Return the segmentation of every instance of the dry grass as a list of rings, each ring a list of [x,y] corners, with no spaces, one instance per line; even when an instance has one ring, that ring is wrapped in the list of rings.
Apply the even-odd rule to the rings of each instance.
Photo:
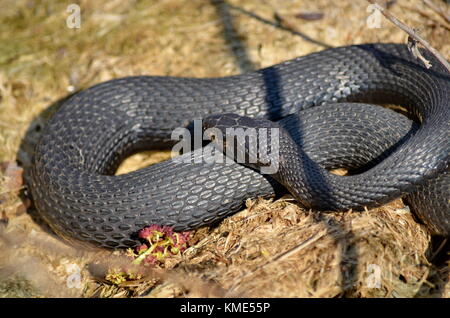
[[[115,256],[107,252],[87,251],[67,246],[48,233],[33,211],[25,212],[17,191],[11,191],[4,175],[0,185],[0,213],[3,220],[8,219],[8,225],[0,225],[0,296],[24,297],[47,296],[147,297],[240,296],[275,297],[450,297],[449,268],[442,260],[438,266],[429,263],[436,249],[426,231],[398,201],[384,207],[361,213],[320,213],[302,210],[288,197],[275,201],[247,201],[247,209],[223,221],[218,227],[201,229],[195,233],[195,245],[186,251],[183,261],[173,269],[165,271],[151,271],[141,283],[124,287],[112,286],[92,277],[101,277],[106,268],[118,262]],[[232,7],[205,0],[77,1],[82,9],[82,24],[80,29],[68,29],[65,24],[67,1],[4,0],[0,13],[0,158],[0,162],[20,162],[26,169],[29,164],[33,147],[46,120],[55,109],[49,107],[72,92],[112,78],[142,74],[204,77],[229,75],[265,66],[332,46],[370,42],[405,42],[406,35],[384,20],[381,29],[366,28],[366,1],[283,1],[269,0],[227,1]],[[423,36],[446,57],[450,58],[450,27],[444,19],[417,0],[399,0],[390,10],[409,25],[420,29]],[[128,159],[120,169],[120,174],[168,157],[168,153],[154,153],[149,157],[147,152]],[[79,288],[67,288],[67,280],[73,272],[75,264],[79,267],[82,279]],[[295,17],[298,12],[324,12],[323,19],[312,21],[302,20]],[[381,279],[379,288],[370,288],[371,269],[380,269]],[[110,261],[99,265],[101,270],[92,270],[99,256]],[[275,12],[284,28],[277,27]]]

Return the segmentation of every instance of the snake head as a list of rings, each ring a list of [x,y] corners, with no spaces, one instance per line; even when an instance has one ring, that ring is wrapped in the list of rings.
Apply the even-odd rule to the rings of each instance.
[[[258,169],[263,173],[271,174],[272,169],[267,169],[267,167],[272,167],[274,163],[278,163],[279,145],[279,139],[281,127],[276,123],[265,119],[248,117],[230,113],[207,116],[203,121],[203,126],[205,137],[213,141],[216,147],[228,157],[247,166]]]

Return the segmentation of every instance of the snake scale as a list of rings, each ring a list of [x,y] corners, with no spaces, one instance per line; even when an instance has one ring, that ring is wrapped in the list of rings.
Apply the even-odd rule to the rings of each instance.
[[[261,196],[272,196],[287,189],[306,206],[323,210],[341,210],[379,205],[403,196],[414,211],[433,233],[448,236],[450,232],[450,77],[444,67],[426,52],[422,53],[434,65],[428,70],[412,56],[405,45],[374,43],[333,48],[304,56],[256,71],[222,78],[190,78],[159,76],[139,76],[114,79],[78,92],[65,101],[47,124],[36,147],[27,182],[36,208],[56,233],[67,239],[107,248],[135,247],[137,231],[150,224],[168,225],[179,231],[197,228],[217,221],[241,209],[246,199]],[[224,113],[232,113],[231,119],[223,116],[209,117],[209,124],[220,125],[235,121],[236,125],[272,121],[277,123],[292,140],[281,142],[280,154],[295,162],[280,166],[279,175],[261,175],[258,171],[236,163],[222,164],[204,161],[187,163],[172,159],[122,175],[113,175],[119,164],[129,154],[144,149],[159,149],[173,146],[172,131],[178,127],[188,127],[193,120]],[[364,103],[393,104],[403,106],[415,122],[389,109]],[[355,172],[348,176],[337,176],[325,170],[343,166]],[[203,156],[210,144],[180,156],[185,159]],[[251,122],[235,115],[257,118]]]

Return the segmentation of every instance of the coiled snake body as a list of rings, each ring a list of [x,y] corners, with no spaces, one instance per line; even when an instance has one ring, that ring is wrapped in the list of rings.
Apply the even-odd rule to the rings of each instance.
[[[173,226],[175,230],[186,230],[212,223],[240,209],[246,198],[271,195],[283,188],[270,177],[236,163],[224,164],[168,160],[124,175],[112,175],[122,159],[133,151],[172,146],[171,133],[176,127],[187,127],[193,120],[219,113],[232,113],[278,121],[303,150],[295,156],[291,147],[281,144],[281,152],[295,161],[293,166],[280,167],[289,190],[297,192],[307,206],[322,209],[344,209],[378,205],[408,194],[407,200],[413,209],[435,234],[450,234],[450,84],[449,75],[439,62],[424,52],[433,65],[428,71],[412,57],[405,45],[391,44],[367,44],[328,49],[257,71],[229,77],[209,79],[141,76],[116,79],[96,85],[69,98],[48,123],[36,148],[28,182],[36,208],[56,232],[66,238],[108,248],[128,247],[136,244],[136,232],[147,225],[156,224]],[[393,103],[406,108],[419,125],[388,109],[348,102]],[[322,169],[342,166],[361,171],[350,176],[336,176]],[[203,155],[201,148],[182,155],[186,158]]]

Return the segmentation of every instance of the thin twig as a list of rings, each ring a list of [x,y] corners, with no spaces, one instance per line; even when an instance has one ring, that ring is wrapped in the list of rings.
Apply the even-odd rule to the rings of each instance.
[[[440,253],[442,249],[446,244],[448,240],[446,237],[441,243],[437,249],[432,255],[430,259],[433,260],[434,260],[435,257]]]
[[[448,22],[450,23],[450,14],[446,12],[440,7],[430,0],[423,0],[423,3],[429,7],[443,18]]]
[[[412,29],[399,20],[393,15],[374,0],[366,0],[370,3],[386,17],[390,21],[395,25],[408,34],[411,40],[407,41],[410,43],[414,41],[418,42],[424,47],[442,63],[450,73],[450,65],[444,57],[425,40]]]

